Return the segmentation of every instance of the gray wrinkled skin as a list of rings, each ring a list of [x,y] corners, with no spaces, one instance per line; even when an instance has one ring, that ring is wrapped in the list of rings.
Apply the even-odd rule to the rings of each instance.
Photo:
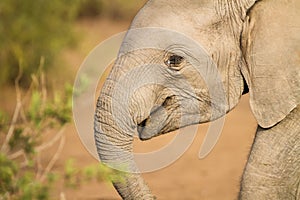
[[[246,80],[250,94],[250,105],[258,123],[257,133],[241,183],[240,199],[258,200],[277,199],[300,199],[300,127],[299,123],[300,111],[299,107],[300,97],[300,0],[174,0],[149,0],[133,20],[130,30],[142,28],[156,27],[158,31],[129,32],[123,42],[119,56],[99,96],[95,116],[95,138],[99,157],[103,162],[121,170],[125,168],[136,173],[126,173],[122,182],[113,182],[115,187],[123,199],[151,199],[155,198],[140,175],[133,160],[132,147],[134,130],[138,129],[140,139],[145,140],[193,124],[214,120],[233,109],[237,104],[244,90],[243,76]],[[225,95],[223,99],[217,89],[213,95],[206,83],[218,79],[207,56],[214,62],[218,70]],[[170,30],[185,35],[201,45],[204,51],[192,47],[186,40],[182,40],[177,34],[169,35],[160,30]],[[138,88],[133,87],[141,83],[140,79],[152,83]],[[178,63],[171,65],[174,60],[169,60],[175,55]],[[210,95],[221,98],[213,102]],[[150,44],[154,48],[142,48]],[[211,88],[220,88],[217,84]],[[199,68],[204,72],[199,74]]]
[[[300,108],[298,105],[288,116],[275,126],[269,129],[258,128],[255,140],[244,174],[241,188],[240,199],[288,199],[300,199],[300,189],[299,185],[300,181],[300,163],[299,159],[300,151],[300,147],[299,143],[300,137],[300,125],[299,121],[300,117]]]

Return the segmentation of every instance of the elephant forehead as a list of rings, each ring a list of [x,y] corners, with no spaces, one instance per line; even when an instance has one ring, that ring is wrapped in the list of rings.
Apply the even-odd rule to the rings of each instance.
[[[126,54],[137,50],[146,49],[155,49],[165,51],[170,51],[176,53],[180,53],[178,51],[182,51],[182,53],[188,53],[196,57],[202,57],[208,55],[202,45],[192,38],[184,34],[169,29],[150,27],[152,28],[147,28],[131,29],[128,31],[120,49],[120,54]]]
[[[195,0],[186,0],[182,1],[174,0],[167,1],[163,0],[158,0],[152,1],[150,0],[146,5],[137,15],[134,20],[132,24],[132,28],[153,27],[160,27],[174,30],[186,33],[190,33],[194,32],[194,28],[203,26],[208,23],[212,22],[216,17],[216,11],[213,1]]]

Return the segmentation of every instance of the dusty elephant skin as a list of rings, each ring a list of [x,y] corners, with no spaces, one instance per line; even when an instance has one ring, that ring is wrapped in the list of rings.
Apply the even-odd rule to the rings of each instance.
[[[140,139],[145,140],[193,124],[201,123],[217,119],[235,107],[246,88],[249,88],[251,109],[258,123],[257,133],[241,183],[240,199],[285,199],[300,199],[300,110],[299,106],[300,98],[300,0],[182,0],[149,0],[134,19],[121,47],[119,55],[98,99],[95,117],[95,137],[98,153],[101,161],[120,170],[127,170],[123,181],[116,180],[113,184],[123,199],[151,199],[155,198],[138,172],[132,155],[133,136],[137,128]],[[217,67],[218,74],[213,66]]]

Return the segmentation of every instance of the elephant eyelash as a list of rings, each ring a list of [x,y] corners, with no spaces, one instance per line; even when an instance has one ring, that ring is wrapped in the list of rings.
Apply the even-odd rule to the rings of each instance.
[[[165,61],[165,65],[172,69],[177,70],[177,71],[180,70],[180,66],[181,67],[184,60],[184,57],[174,54],[169,55],[171,54],[167,55]]]

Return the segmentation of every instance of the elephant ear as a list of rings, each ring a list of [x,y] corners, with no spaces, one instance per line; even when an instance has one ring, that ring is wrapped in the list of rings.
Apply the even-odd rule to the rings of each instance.
[[[300,17],[299,13],[300,7],[300,1],[294,0],[288,2],[279,0],[274,1],[258,1],[248,13],[248,19],[245,25],[242,43],[246,63],[246,67],[242,67],[242,72],[246,80],[250,90],[250,104],[253,113],[261,127],[266,128],[272,127],[286,117],[300,102]]]

